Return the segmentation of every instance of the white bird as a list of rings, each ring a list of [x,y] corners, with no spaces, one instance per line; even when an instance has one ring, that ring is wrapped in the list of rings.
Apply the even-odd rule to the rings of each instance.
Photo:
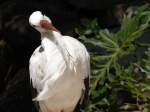
[[[41,45],[35,50],[30,59],[30,67],[29,65],[30,73],[30,77],[32,81],[33,86],[37,91],[37,95],[33,100],[33,101],[37,101],[39,102],[40,112],[73,112],[77,104],[81,98],[82,96],[83,91],[85,91],[85,87],[84,80],[89,77],[90,71],[90,62],[89,55],[84,45],[77,40],[73,38],[68,36],[64,36],[53,26],[51,21],[48,17],[44,15],[39,11],[35,11],[30,15],[29,20],[30,25],[34,27],[36,30],[40,32],[41,36]]]

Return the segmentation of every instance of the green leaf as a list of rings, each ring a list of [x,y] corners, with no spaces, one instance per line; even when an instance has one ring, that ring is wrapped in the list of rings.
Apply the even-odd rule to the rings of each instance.
[[[87,43],[99,49],[90,53],[91,57],[91,74],[90,95],[90,99],[91,99],[90,103],[87,107],[84,112],[113,112],[117,108],[121,111],[126,111],[132,110],[143,111],[150,111],[149,105],[150,103],[150,98],[148,94],[150,86],[150,43],[146,42],[142,43],[138,42],[138,40],[143,34],[149,30],[150,16],[150,6],[147,4],[138,8],[134,13],[130,13],[124,16],[121,26],[120,30],[117,32],[112,32],[107,29],[100,29],[96,19],[90,20],[85,19],[82,21],[84,25],[75,31],[81,36],[79,37],[82,42]],[[142,48],[147,53],[144,53],[138,50]],[[131,55],[135,60],[129,60]],[[128,64],[124,64],[125,61]]]

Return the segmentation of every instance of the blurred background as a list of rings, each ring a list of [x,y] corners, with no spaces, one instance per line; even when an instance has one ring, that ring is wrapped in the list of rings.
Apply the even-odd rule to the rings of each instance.
[[[75,28],[79,27],[83,19],[97,19],[98,23],[101,28],[107,28],[111,30],[115,30],[119,28],[124,14],[125,14],[126,9],[130,10],[134,10],[134,6],[135,7],[143,3],[148,3],[148,0],[0,0],[0,112],[35,112],[37,111],[32,103],[30,83],[29,76],[29,59],[31,55],[34,50],[40,43],[40,34],[31,27],[29,26],[28,19],[31,13],[38,10],[42,12],[49,17],[50,17],[55,27],[59,29],[63,34],[73,36],[78,39],[78,35],[75,31]],[[94,50],[89,46],[87,46],[89,50]]]

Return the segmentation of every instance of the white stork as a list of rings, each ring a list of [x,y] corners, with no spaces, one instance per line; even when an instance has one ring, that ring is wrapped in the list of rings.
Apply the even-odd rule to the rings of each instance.
[[[32,100],[39,102],[40,112],[73,112],[77,104],[81,98],[82,96],[83,91],[85,91],[85,87],[84,80],[88,77],[89,77],[90,72],[89,55],[84,45],[77,40],[73,38],[68,36],[64,36],[53,26],[51,21],[47,16],[43,15],[40,11],[35,11],[37,12],[33,12],[29,18],[29,21],[30,25],[40,32],[41,36],[41,45],[35,50],[30,59],[30,77],[32,81],[33,86],[37,91],[37,96]]]

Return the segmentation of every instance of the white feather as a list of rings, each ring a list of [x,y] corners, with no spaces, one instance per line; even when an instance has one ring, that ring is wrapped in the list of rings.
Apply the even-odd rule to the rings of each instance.
[[[74,109],[80,98],[82,93],[82,89],[85,89],[84,80],[84,79],[88,77],[90,73],[89,55],[84,45],[77,40],[71,37],[67,36],[63,36],[59,33],[54,31],[44,35],[43,34],[41,45],[34,52],[30,59],[30,77],[33,83],[33,87],[37,89],[38,93],[37,98],[36,96],[33,100],[39,101],[41,112],[61,112],[63,109],[63,112],[73,112]],[[43,52],[39,52],[40,47],[41,47],[45,48]]]

